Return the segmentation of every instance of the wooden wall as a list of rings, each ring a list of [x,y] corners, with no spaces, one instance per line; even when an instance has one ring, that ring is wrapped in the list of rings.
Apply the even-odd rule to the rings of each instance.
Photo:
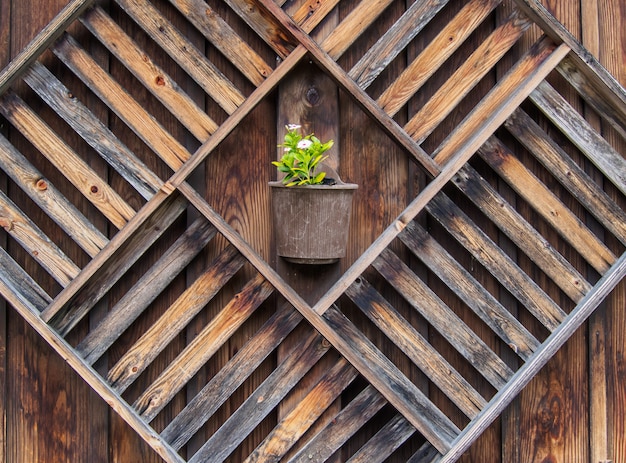
[[[550,463],[626,461],[626,316],[626,283],[622,283],[588,323],[565,346],[461,460],[467,462],[533,462]],[[156,462],[161,461],[65,364],[12,309],[0,302],[0,439],[0,463],[37,462]],[[362,185],[372,182],[365,190],[371,194],[359,198],[347,264],[361,253],[408,202],[406,183],[420,184],[405,158],[396,154],[383,133],[374,126],[352,102],[340,96],[340,141],[343,152],[350,153],[342,161],[342,177]],[[626,0],[544,0],[544,4],[609,70],[622,84],[626,85]],[[263,218],[268,206],[259,183],[228,185],[207,181],[205,196],[266,259],[270,257],[269,230]],[[66,4],[67,0],[0,0],[0,64],[4,66]],[[253,178],[259,174],[252,163],[243,164],[229,155],[244,132],[252,145],[262,147],[253,157],[272,152],[278,109],[274,100],[262,103],[205,167],[206,179],[214,178],[212,171],[219,162],[221,170],[226,165],[241,177]],[[7,179],[0,177],[0,187],[7,188]],[[260,170],[270,162],[259,162]],[[385,28],[384,17],[377,27]]]

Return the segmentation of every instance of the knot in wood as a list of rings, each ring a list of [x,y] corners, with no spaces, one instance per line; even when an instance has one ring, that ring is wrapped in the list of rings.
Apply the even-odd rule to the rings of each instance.
[[[315,87],[310,87],[306,92],[306,100],[312,107],[320,103],[321,97],[319,90]]]
[[[43,179],[38,179],[35,184],[36,188],[40,191],[44,191],[47,190],[48,186],[47,182]]]
[[[12,220],[6,217],[0,217],[0,227],[4,228],[7,232],[11,231],[14,228]]]

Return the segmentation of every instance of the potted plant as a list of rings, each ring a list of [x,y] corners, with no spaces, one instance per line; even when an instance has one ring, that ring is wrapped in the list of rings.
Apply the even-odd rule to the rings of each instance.
[[[327,157],[326,153],[333,145],[333,140],[323,143],[313,134],[301,135],[301,125],[289,124],[284,139],[284,143],[280,145],[284,150],[281,160],[272,162],[283,179],[268,183],[272,189],[272,204],[276,237],[277,254],[290,262],[308,264],[325,264],[335,262],[345,256],[351,211],[353,193],[359,187],[355,184],[343,183],[335,173],[332,179],[327,174],[326,170],[317,170],[321,167],[332,170],[323,164]]]

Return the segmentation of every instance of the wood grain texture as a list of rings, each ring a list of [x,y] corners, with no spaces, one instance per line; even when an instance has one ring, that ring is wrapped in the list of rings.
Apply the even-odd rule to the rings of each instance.
[[[288,461],[292,463],[303,463],[315,459],[325,461],[338,451],[341,447],[350,438],[385,405],[386,401],[373,387],[368,386],[353,400],[342,408],[333,421],[317,434],[296,454]]]
[[[169,110],[199,141],[204,142],[217,129],[217,125],[180,87],[166,72],[150,59],[126,33],[100,8],[94,8],[81,17],[81,21],[135,76],[139,81],[165,105]]]
[[[624,391],[620,391],[620,376],[619,369],[615,368],[617,359],[612,348],[622,343],[625,326],[623,319],[617,316],[620,298],[624,298],[624,286],[622,283],[608,299],[606,306],[600,308],[591,318],[589,324],[589,352],[590,374],[589,404],[590,410],[590,461],[618,461],[626,457],[626,442],[618,437],[624,435],[626,421],[612,418],[613,413],[623,413],[625,404],[623,399]],[[582,24],[582,39],[584,44],[622,85],[626,85],[626,76],[622,65],[626,50],[624,43],[625,34],[623,28],[617,25],[626,18],[626,12],[623,6],[616,8],[611,2],[586,0],[582,2],[583,19]],[[610,132],[608,138],[622,153],[625,145],[599,117],[593,115],[591,121],[596,129],[602,128],[605,133]],[[585,117],[594,111],[588,108]]]
[[[473,31],[500,2],[496,0],[469,2],[445,27],[421,54],[411,63],[397,80],[385,90],[383,94],[378,98],[377,102],[389,115],[394,115],[435,71],[454,51],[458,49]]]
[[[0,224],[26,251],[33,255],[35,259],[61,286],[66,287],[78,274],[80,270],[76,264],[53,242],[43,232],[33,221],[10,200],[4,193],[0,191]]]
[[[357,372],[345,359],[340,359],[325,373],[308,393],[280,422],[267,437],[246,459],[244,463],[263,462],[278,462],[297,441],[306,432],[314,425],[316,421],[338,399],[341,393],[357,377]]]
[[[259,276],[248,283],[224,308],[185,348],[150,387],[137,400],[134,405],[146,420],[150,421],[211,357],[217,351],[272,293],[272,288],[263,278]]]
[[[604,0],[544,1],[575,34],[553,22],[547,10],[530,0],[505,2],[417,1],[120,0],[89,11],[31,68],[18,71],[27,84],[10,79],[0,137],[2,216],[0,290],[9,305],[7,324],[0,327],[0,384],[7,394],[0,460],[67,461],[264,461],[431,461],[457,461],[531,461],[558,463],[578,458],[616,460],[624,454],[622,346],[625,258],[623,153],[626,130],[626,94],[573,37],[602,35],[599,16],[609,24],[616,51],[621,48],[620,11]],[[359,184],[347,258],[340,264],[320,271],[288,268],[274,258],[267,183],[284,123],[289,122],[275,87],[293,77],[285,104],[338,142],[332,159],[342,178]],[[30,16],[31,1],[0,0],[0,7],[10,2],[7,36],[15,56],[47,21],[43,8]],[[438,61],[444,67],[427,76],[387,113],[373,99],[395,85],[412,62],[416,73]],[[110,204],[93,205],[77,188],[86,173],[113,195]],[[131,354],[130,375],[117,393],[104,378],[108,369]],[[612,42],[591,39],[594,53],[608,58]],[[30,255],[46,242],[55,252],[37,256],[54,278]],[[587,332],[582,323],[608,295]],[[582,11],[599,15],[586,28]],[[531,19],[549,32],[540,40],[540,27],[527,28]],[[351,80],[351,69],[363,76],[360,84]],[[322,100],[321,115],[308,110]],[[443,52],[427,45],[434,38]],[[81,237],[81,223],[92,227]]]
[[[180,450],[194,435],[229,398],[232,394],[244,381],[287,337],[302,319],[298,312],[284,304],[255,334],[195,396],[167,427],[162,433],[163,438],[175,448]]]
[[[615,256],[554,194],[504,148],[496,141],[488,144],[485,149],[481,149],[481,155],[512,187],[522,197],[531,203],[537,212],[567,241],[594,267],[599,274],[603,274],[615,260]]]
[[[24,81],[52,108],[95,150],[128,182],[147,200],[158,190],[163,181],[153,172],[132,152],[111,131],[98,117],[77,98],[73,96],[72,92],[57,79],[52,72],[38,62],[33,64],[24,77]]]
[[[230,114],[243,102],[244,97],[236,87],[208,60],[194,47],[188,44],[183,34],[164,16],[153,6],[149,2],[141,0],[125,0],[119,2],[121,7],[143,27],[182,68],[186,70],[223,109]]]
[[[341,159],[340,117],[338,95],[338,89],[335,83],[312,62],[301,62],[281,83],[278,89],[278,100],[276,129],[277,141],[281,143],[286,133],[286,125],[291,124],[301,125],[301,134],[313,133],[323,142],[334,140],[333,146],[327,153],[328,157],[320,169],[327,172],[327,177],[339,179]],[[313,303],[336,281],[340,274],[341,264],[337,263],[309,268],[287,262],[280,257],[276,257],[276,270],[308,303]],[[317,363],[310,374],[299,383],[280,404],[278,411],[279,421],[287,417],[305,398],[311,388],[326,375],[327,371],[341,358],[336,355],[329,355]],[[324,426],[341,407],[338,399],[312,428],[311,433]],[[326,37],[338,21],[337,13],[332,12],[327,18],[323,28],[317,32],[319,38]],[[278,351],[278,360],[282,359],[291,349],[293,343],[298,342],[298,336],[294,336],[282,344]],[[275,160],[283,156],[280,148],[274,151]],[[307,328],[301,327],[301,335],[306,335]],[[256,455],[262,454],[255,449]]]
[[[189,19],[203,34],[209,40],[256,86],[260,85],[272,71],[270,65],[232,29],[230,25],[220,17],[217,13],[204,3],[197,0],[171,0],[177,9]]]
[[[142,277],[132,289],[119,300],[80,343],[76,348],[88,363],[93,364],[122,334],[158,296],[206,245],[215,236],[215,230],[203,220],[199,219],[189,227],[186,231],[159,260]]]
[[[288,356],[246,400],[239,409],[232,414],[226,422],[203,446],[189,461],[199,463],[209,457],[214,461],[220,462],[227,458],[235,448],[254,428],[266,414],[270,413],[273,409],[286,394],[323,355],[329,349],[322,341],[321,337],[315,333],[311,333],[309,336],[305,337],[294,347],[292,355]]]
[[[396,311],[364,278],[352,285],[345,293],[356,303],[366,316],[372,320],[413,362],[420,369],[470,418],[474,418],[487,403],[484,399],[445,359],[404,319]]]
[[[15,94],[5,93],[0,104],[0,111],[11,123],[15,127],[22,132],[25,137],[66,176],[79,191],[91,202],[118,228],[122,228],[135,212],[131,206],[116,192],[85,162],[81,158],[58,134],[41,119],[37,116],[33,109],[28,107],[24,101]]]
[[[4,170],[11,178],[17,184],[25,191],[29,192],[30,196],[42,209],[46,211],[61,228],[73,238],[76,243],[92,257],[96,255],[108,242],[107,238],[64,196],[19,152],[9,143],[7,139],[0,135],[0,147],[4,156],[0,162]],[[7,222],[5,230],[10,231],[10,226]]]
[[[0,0],[0,11],[4,12],[0,16],[0,41],[3,45],[0,49],[0,68],[5,68],[11,57],[10,55],[11,51],[10,47],[11,31],[10,23],[11,11],[11,4],[10,0]],[[6,398],[7,373],[7,357],[6,353],[7,345],[7,308],[6,295],[0,299],[0,391]],[[6,401],[0,401],[0,462],[6,463],[7,459],[7,410]],[[8,177],[3,171],[0,175],[0,190],[6,191]],[[7,248],[7,238],[3,231],[0,235],[0,247],[4,255]],[[0,127],[0,136],[5,136],[7,131],[7,127]]]

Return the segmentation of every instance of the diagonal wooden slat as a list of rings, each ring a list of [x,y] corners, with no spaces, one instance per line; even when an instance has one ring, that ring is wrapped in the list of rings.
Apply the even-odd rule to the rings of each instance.
[[[430,322],[433,327],[438,331],[471,363],[475,365],[481,365],[480,373],[497,389],[503,387],[513,374],[510,368],[447,306],[394,254],[387,249],[373,264],[385,279],[390,282],[403,297]]]
[[[244,0],[224,0],[257,34],[263,40],[277,53],[280,58],[284,59],[293,52],[297,45],[296,41],[290,36],[280,24],[279,20],[272,15],[267,15],[264,10],[255,5],[251,9],[249,1]]]
[[[93,257],[105,246],[108,241],[104,235],[94,227],[80,211],[71,203],[4,137],[0,135],[0,149],[2,153],[0,160],[0,165],[16,184],[20,186],[38,205],[45,212],[88,254]]]
[[[357,376],[357,372],[344,359],[340,359],[320,380],[292,411],[286,415],[261,444],[245,459],[244,463],[262,462],[267,463],[278,463],[285,454],[314,423],[324,411],[338,399],[341,393]]]
[[[4,93],[28,68],[60,35],[62,35],[72,22],[80,16],[93,2],[93,0],[71,0],[61,11],[19,54],[17,57],[10,62],[0,75],[0,95]]]
[[[388,114],[393,115],[402,107],[454,51],[458,49],[474,30],[500,2],[500,0],[493,0],[485,1],[475,0],[468,3],[446,26],[420,55],[408,66],[394,83],[389,86],[377,100],[378,105]]]
[[[313,31],[315,27],[323,21],[332,10],[336,7],[340,0],[329,0],[321,2],[317,0],[306,0],[295,13],[291,15],[292,19],[305,31],[309,33]],[[285,1],[280,0],[276,2],[281,6],[284,6]]]
[[[117,138],[105,124],[101,121],[82,103],[76,98],[72,96],[72,92],[65,86],[44,66],[36,61],[24,75],[24,81],[95,150],[131,185],[147,200],[153,196],[163,182]]]
[[[116,304],[77,346],[77,350],[86,362],[93,365],[113,343],[137,318],[146,307],[157,297],[206,245],[215,235],[215,229],[202,219],[198,219],[185,232],[132,288]]]
[[[562,322],[566,315],[564,311],[525,273],[480,229],[471,225],[471,221],[467,215],[446,196],[442,192],[427,207],[430,214],[436,219],[483,265],[503,284],[508,291],[513,295],[547,328],[552,331]]]
[[[183,34],[179,31],[153,6],[146,0],[116,0],[119,5],[147,32],[156,40],[163,50],[167,52],[204,90],[209,95],[230,115],[243,103],[245,98],[237,88],[225,77],[221,71],[187,40]]]
[[[363,89],[367,88],[376,78],[419,33],[448,2],[447,0],[415,1],[401,17],[368,51],[352,68],[349,72],[349,76]]]
[[[560,254],[555,250],[537,230],[533,227],[492,187],[471,166],[467,165],[454,177],[453,184],[464,192],[470,200],[480,208],[500,229],[510,239],[544,272],[575,302],[579,302],[592,287],[579,272]]]
[[[72,260],[68,258],[58,246],[48,238],[45,234],[5,193],[0,190],[0,222],[3,228],[22,245],[25,250],[63,287],[67,286],[81,270]]]
[[[216,258],[209,269],[194,282],[130,349],[123,355],[109,372],[107,379],[118,392],[123,392],[145,369],[152,362],[171,340],[179,334],[189,322],[213,297],[223,286],[243,265],[244,261],[233,247],[229,247]],[[161,402],[153,398],[154,403]]]
[[[129,37],[123,31],[101,8],[97,7],[88,11],[81,19],[81,23],[104,44],[145,87],[158,98],[161,103],[200,141],[204,141],[217,129],[217,125],[173,80],[165,71],[161,68]]]
[[[626,194],[626,162],[623,157],[612,148],[567,102],[545,82],[530,95],[531,99],[559,128],[612,182],[621,192]]]
[[[146,144],[174,170],[178,169],[189,157],[188,151],[169,133],[124,89],[104,70],[93,59],[71,36],[66,35],[56,43],[53,50],[65,64],[83,80]]]
[[[428,267],[484,321],[496,334],[524,360],[528,358],[538,348],[539,343],[534,337],[514,316],[499,303],[497,299],[476,281],[469,272],[453,259],[451,255],[440,245],[422,228],[413,221],[399,237],[403,242],[413,253],[417,257],[426,263]]]
[[[434,463],[439,461],[440,455],[427,441],[406,463]]]
[[[573,50],[578,51],[577,55],[568,57],[561,62],[557,68],[560,74],[571,84],[590,106],[600,114],[622,137],[626,137],[626,92],[604,68],[598,64],[592,56],[573,45]]]
[[[298,312],[288,307],[281,307],[237,353],[203,388],[169,424],[160,435],[175,448],[180,449],[205,423],[253,371],[262,361],[268,357],[299,323],[302,319]]]
[[[560,235],[574,247],[600,274],[604,273],[615,260],[615,256],[561,201],[543,184],[531,173],[500,143],[495,138],[486,143],[479,153],[501,177],[507,180],[512,187],[523,197],[532,204],[534,209],[549,223],[558,231]]]
[[[98,176],[88,164],[57,134],[16,94],[10,92],[0,97],[0,113],[15,127],[28,138],[31,143],[60,170],[85,197],[95,206],[118,228],[122,228],[135,213],[129,204],[102,179]]]
[[[518,10],[514,10],[505,23],[498,27],[465,61],[455,72],[421,108],[407,123],[404,128],[418,143],[422,143],[426,138],[454,109],[461,101],[515,44],[522,35],[532,24],[528,19],[519,14]]]
[[[435,161],[440,164],[451,162],[456,153],[468,150],[475,152],[478,148],[506,119],[523,101],[532,91],[558,64],[571,49],[562,44],[557,46],[548,39],[544,37],[527,53],[474,109],[440,146],[433,154]]]
[[[260,276],[250,281],[199,334],[188,345],[149,388],[137,399],[134,405],[146,420],[150,421],[193,376],[209,359],[252,314],[273,292],[273,288]]]
[[[612,158],[613,173],[606,165],[599,170],[620,187],[623,161],[612,151],[543,80],[556,68],[570,80],[583,97],[603,109],[599,96],[617,95],[609,120],[620,127],[622,93],[592,60],[586,67],[583,50],[538,7],[525,1],[467,60],[403,129],[392,117],[420,87],[420,82],[406,97],[395,83],[399,107],[387,112],[364,91],[389,66],[400,54],[449,2],[426,0],[414,2],[349,72],[337,61],[392,4],[387,0],[360,3],[321,45],[307,35],[339,5],[336,1],[301,2],[291,18],[280,8],[286,2],[227,0],[222,7],[233,10],[223,17],[199,0],[169,0],[230,64],[258,88],[246,96],[148,0],[118,0],[121,7],[227,114],[221,125],[209,119],[151,59],[142,60],[142,51],[99,6],[87,11],[77,2],[40,37],[50,45],[82,11],[81,20],[202,144],[193,155],[132,98],[132,90],[123,88],[67,33],[51,48],[100,100],[110,107],[174,172],[164,185],[84,105],[63,95],[72,92],[36,60],[44,49],[34,44],[11,71],[1,73],[7,89],[20,77],[145,198],[145,204],[122,221],[110,241],[96,234],[84,243],[92,260],[82,270],[77,268],[54,301],[3,251],[0,257],[12,274],[0,273],[0,290],[19,312],[166,461],[182,461],[183,448],[237,390],[303,320],[310,340],[294,358],[286,357],[205,442],[194,442],[189,461],[223,461],[274,411],[282,399],[330,347],[324,342],[320,351],[318,331],[343,357],[263,439],[248,461],[282,460],[294,445],[301,449],[291,460],[304,462],[313,452],[327,460],[383,407],[392,409],[392,418],[353,455],[350,461],[383,461],[410,439],[428,439],[409,461],[456,460],[624,276],[624,256],[590,233],[564,205],[557,210],[566,220],[553,223],[564,235],[575,226],[579,231],[569,238],[572,247],[593,264],[603,278],[593,287],[486,181],[466,163],[479,151],[499,179],[509,180],[529,203],[548,214],[552,209],[532,196],[539,189],[553,199],[539,179],[512,157],[501,163],[493,148],[495,130],[505,127],[524,146],[589,209],[594,209],[606,231],[624,243],[623,210],[596,186],[585,186],[587,177],[544,132],[518,108],[529,98],[568,137],[577,125],[584,133],[573,144],[596,163]],[[309,306],[187,180],[205,160],[305,57],[311,58],[400,146],[431,176],[421,191],[320,300]],[[89,366],[95,362],[208,243],[217,232],[231,244],[198,278],[189,279],[186,290],[123,356],[106,381]],[[132,408],[120,395],[246,262],[259,272],[185,348],[152,384],[140,390]],[[278,312],[197,392],[190,386],[188,403],[172,421],[163,413],[164,430],[160,436],[148,425],[274,290],[291,305]],[[488,403],[396,309],[365,283],[372,265],[496,388],[496,394]],[[437,240],[413,221],[424,210],[447,229],[551,334],[540,344]],[[533,21],[547,34],[495,86],[430,156],[419,145],[518,40]],[[188,222],[185,233],[74,349],[63,338],[103,300],[115,284],[185,211],[200,219]],[[518,355],[522,367],[516,372],[481,341],[480,337],[456,317],[390,247],[396,238],[431,271]],[[462,428],[379,349],[335,304],[344,293],[353,299],[361,310],[406,356],[412,367],[425,371],[434,384],[470,421]],[[577,306],[568,316],[463,210],[463,205],[440,192],[452,182],[503,234],[512,229],[511,242],[540,268]],[[408,68],[419,73],[426,57],[433,73],[498,6],[496,1],[467,3],[449,25]],[[306,444],[306,430],[359,374],[370,385]],[[262,60],[226,20],[233,12],[280,57],[274,70]],[[335,426],[369,405],[345,430]],[[19,152],[6,140],[3,150],[18,160]],[[76,224],[64,228],[77,244]],[[22,180],[20,186],[32,196],[37,193]],[[116,380],[117,367],[131,375]],[[85,123],[72,120],[74,107]],[[45,211],[58,219],[62,209]],[[519,121],[532,130],[519,131]],[[36,135],[26,123],[21,130]],[[1,97],[12,99],[16,88]],[[38,207],[49,209],[42,197]],[[96,248],[87,244],[99,237]],[[39,231],[40,242],[49,239]],[[31,165],[28,176],[38,173]]]
[[[270,375],[246,400],[229,418],[223,426],[207,440],[203,446],[189,459],[190,463],[196,463],[203,462],[209,459],[217,463],[225,460],[241,441],[279,402],[295,385],[303,376],[328,350],[321,341],[319,335],[312,333],[301,340],[288,357]]]
[[[459,436],[448,453],[439,462],[451,463],[457,460],[482,431],[493,421],[535,375],[593,312],[597,306],[608,294],[626,275],[626,252],[616,262],[587,295],[568,316],[566,320],[549,336],[535,356],[521,367],[510,382],[492,398],[490,406],[485,409],[482,414],[466,427]]]
[[[600,223],[624,244],[626,244],[626,216],[623,211],[596,182],[573,161],[556,142],[550,139],[532,119],[520,109],[516,111],[505,125],[510,132],[531,151],[536,158],[541,161],[558,180],[564,186],[571,192]],[[613,166],[612,171],[618,174],[626,169],[622,162],[618,161]],[[613,156],[601,156],[604,161],[608,158],[619,159]],[[588,134],[587,139],[592,137]]]
[[[232,63],[256,86],[260,85],[272,71],[270,65],[260,56],[243,40],[236,33],[225,20],[224,20],[207,4],[198,0],[169,0],[173,5],[202,32],[205,37],[221,51],[228,60]]]
[[[53,326],[61,333],[67,333],[113,285],[148,248],[156,240],[164,233],[168,226],[184,212],[187,204],[184,199],[177,195],[166,196],[157,194],[134,218],[125,228],[112,239],[109,243],[55,299],[42,314],[42,319]]]
[[[368,385],[358,396],[342,409],[338,415],[334,418],[331,425],[326,427],[316,435],[299,451],[290,459],[288,463],[304,463],[310,461],[311,456],[325,462],[332,455],[355,433],[381,409],[386,403],[383,397],[372,387]]]
[[[360,7],[356,7],[350,13],[322,42],[321,47],[333,60],[337,60],[347,49],[376,19],[393,0],[367,0],[361,2]]]
[[[5,272],[0,273],[0,289],[2,289],[0,294],[14,305],[19,304],[21,300],[23,303],[30,304],[34,310],[40,312],[53,300],[38,284],[7,252],[4,248],[0,248],[0,263]]]
[[[487,404],[484,399],[449,363],[445,358],[431,346],[429,342],[412,327],[365,279],[361,279],[346,290],[346,294],[356,304],[366,316],[410,358],[414,365],[427,375],[430,380],[467,416],[473,418]]]
[[[415,430],[402,416],[396,415],[379,431],[366,444],[346,462],[353,463],[365,463],[369,462],[382,463],[406,440],[414,434]]]

